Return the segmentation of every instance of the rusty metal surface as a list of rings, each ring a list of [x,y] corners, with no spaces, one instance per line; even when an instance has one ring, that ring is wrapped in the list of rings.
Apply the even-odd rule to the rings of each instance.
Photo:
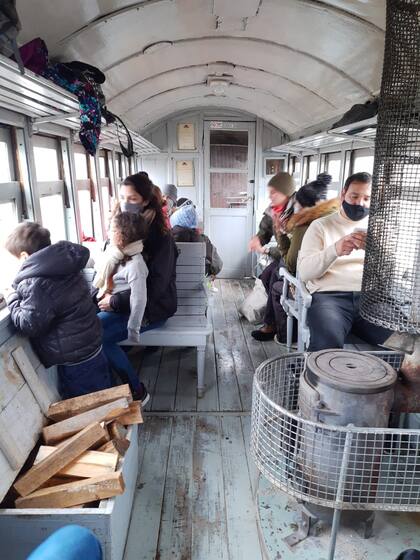
[[[400,413],[411,413],[420,412],[420,337],[417,337],[414,348],[414,352],[410,355],[406,354],[401,367],[400,376],[395,389],[395,398],[393,411]]]

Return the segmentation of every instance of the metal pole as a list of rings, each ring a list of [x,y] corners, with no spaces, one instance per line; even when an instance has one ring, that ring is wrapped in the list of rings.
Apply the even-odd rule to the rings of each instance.
[[[328,560],[333,560],[334,558],[336,543],[337,536],[340,523],[341,513],[341,509],[335,509],[333,519],[329,547]]]
[[[353,432],[347,431],[344,447],[342,462],[336,494],[336,501],[337,507],[342,502],[345,486],[350,455],[353,436]],[[332,523],[328,560],[333,560],[335,552],[336,542],[341,516],[341,509],[337,508],[334,509],[333,525]],[[347,428],[351,429],[353,425],[349,424]]]

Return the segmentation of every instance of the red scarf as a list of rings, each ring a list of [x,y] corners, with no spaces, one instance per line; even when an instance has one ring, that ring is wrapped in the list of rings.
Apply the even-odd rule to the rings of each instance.
[[[274,214],[276,215],[280,215],[285,209],[287,205],[287,203],[283,205],[272,206],[271,208]]]

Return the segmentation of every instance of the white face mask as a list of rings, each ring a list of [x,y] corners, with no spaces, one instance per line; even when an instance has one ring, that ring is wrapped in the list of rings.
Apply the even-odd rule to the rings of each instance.
[[[297,201],[294,205],[294,213],[296,214],[300,212],[302,208],[300,204]]]

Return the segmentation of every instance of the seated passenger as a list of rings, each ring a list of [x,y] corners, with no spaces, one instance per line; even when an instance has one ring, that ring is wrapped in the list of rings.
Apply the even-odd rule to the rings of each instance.
[[[289,247],[285,250],[283,261],[287,269],[294,275],[296,274],[296,267],[298,254],[300,249],[303,237],[311,222],[319,218],[337,211],[339,209],[340,203],[338,199],[326,200],[328,185],[331,181],[331,176],[324,173],[318,175],[317,179],[301,187],[296,194],[296,200],[294,206],[294,213],[287,222],[285,228],[287,234],[284,238],[283,243],[284,247]],[[287,315],[284,310],[281,303],[281,298],[283,290],[283,278],[272,285],[270,296],[272,300],[272,305],[274,309],[276,332],[275,341],[279,343],[285,343],[287,340]],[[296,340],[298,331],[294,331],[294,339]]]
[[[118,373],[122,380],[130,385],[134,398],[146,404],[150,397],[145,387],[139,380],[136,372],[123,349],[117,343],[127,339],[138,342],[141,331],[147,296],[147,281],[148,271],[142,255],[143,247],[143,240],[146,236],[147,228],[146,222],[141,215],[127,212],[122,212],[115,215],[111,222],[110,235],[110,243],[97,266],[97,274],[94,281],[94,286],[99,289],[97,296],[98,302],[107,294],[117,294],[123,291],[130,291],[130,313],[118,313],[111,311],[101,311],[98,315],[101,321],[103,329],[103,347],[111,367]]]
[[[359,311],[359,303],[365,252],[366,234],[371,192],[371,176],[367,173],[357,173],[347,178],[341,194],[341,206],[339,211],[312,222],[305,233],[298,259],[298,273],[312,294],[312,304],[308,312],[308,322],[310,330],[310,351],[332,348],[343,348],[345,339],[351,331],[367,342],[375,345],[382,344],[390,334],[386,329],[373,325],[361,317]]]
[[[167,184],[163,187],[162,192],[163,198],[165,203],[164,207],[167,215],[170,217],[176,209],[177,203],[177,197],[178,193],[177,188],[174,184]]]
[[[285,229],[287,234],[284,238],[283,242],[285,249],[283,260],[288,270],[294,275],[296,274],[297,259],[304,235],[310,224],[317,219],[338,211],[340,206],[340,202],[338,198],[326,200],[328,188],[332,178],[329,174],[322,173],[318,175],[317,179],[301,187],[296,194],[296,200],[294,206],[294,213],[287,222]]]
[[[157,185],[153,185],[153,193],[158,201],[158,202],[162,209],[165,219],[165,223],[168,228],[171,228],[169,216],[168,212],[169,210],[168,206],[166,202],[163,197],[161,189]]]
[[[167,319],[175,314],[177,307],[176,278],[176,261],[178,253],[175,242],[171,233],[165,222],[165,218],[158,200],[153,193],[153,183],[143,174],[139,173],[128,177],[121,186],[119,193],[120,199],[114,213],[128,212],[143,215],[148,225],[148,232],[144,244],[143,256],[149,271],[147,279],[147,301],[143,321],[143,328],[151,329],[161,326]],[[130,289],[113,294],[106,294],[99,303],[100,311],[114,311],[121,313],[130,314]]]
[[[208,237],[202,233],[197,229],[198,219],[196,209],[191,200],[185,199],[184,203],[171,215],[170,222],[172,227],[172,231],[175,241],[180,242],[205,242],[206,246],[206,275],[214,278],[222,269],[223,263],[216,249]]]
[[[283,263],[282,258],[288,248],[285,244],[285,227],[288,219],[292,216],[295,199],[295,185],[293,177],[285,172],[280,172],[271,178],[267,186],[269,197],[271,202],[270,207],[266,210],[260,223],[257,235],[253,237],[249,243],[249,251],[266,254],[273,258],[273,262],[266,268],[260,276],[268,295],[267,305],[264,318],[264,324],[259,330],[255,330],[251,333],[254,338],[261,341],[272,340],[276,332],[275,314],[271,294],[273,284],[279,280],[279,268]],[[276,247],[265,247],[270,241],[274,234],[277,243]]]
[[[13,283],[14,290],[9,293],[7,299],[12,321],[16,328],[30,338],[41,361],[46,368],[58,364],[60,391],[63,398],[70,398],[111,387],[111,380],[107,360],[102,350],[101,329],[86,281],[82,275],[82,271],[89,259],[89,250],[83,246],[66,241],[61,241],[52,245],[49,231],[36,223],[26,222],[17,227],[6,240],[6,249],[23,263]]]

